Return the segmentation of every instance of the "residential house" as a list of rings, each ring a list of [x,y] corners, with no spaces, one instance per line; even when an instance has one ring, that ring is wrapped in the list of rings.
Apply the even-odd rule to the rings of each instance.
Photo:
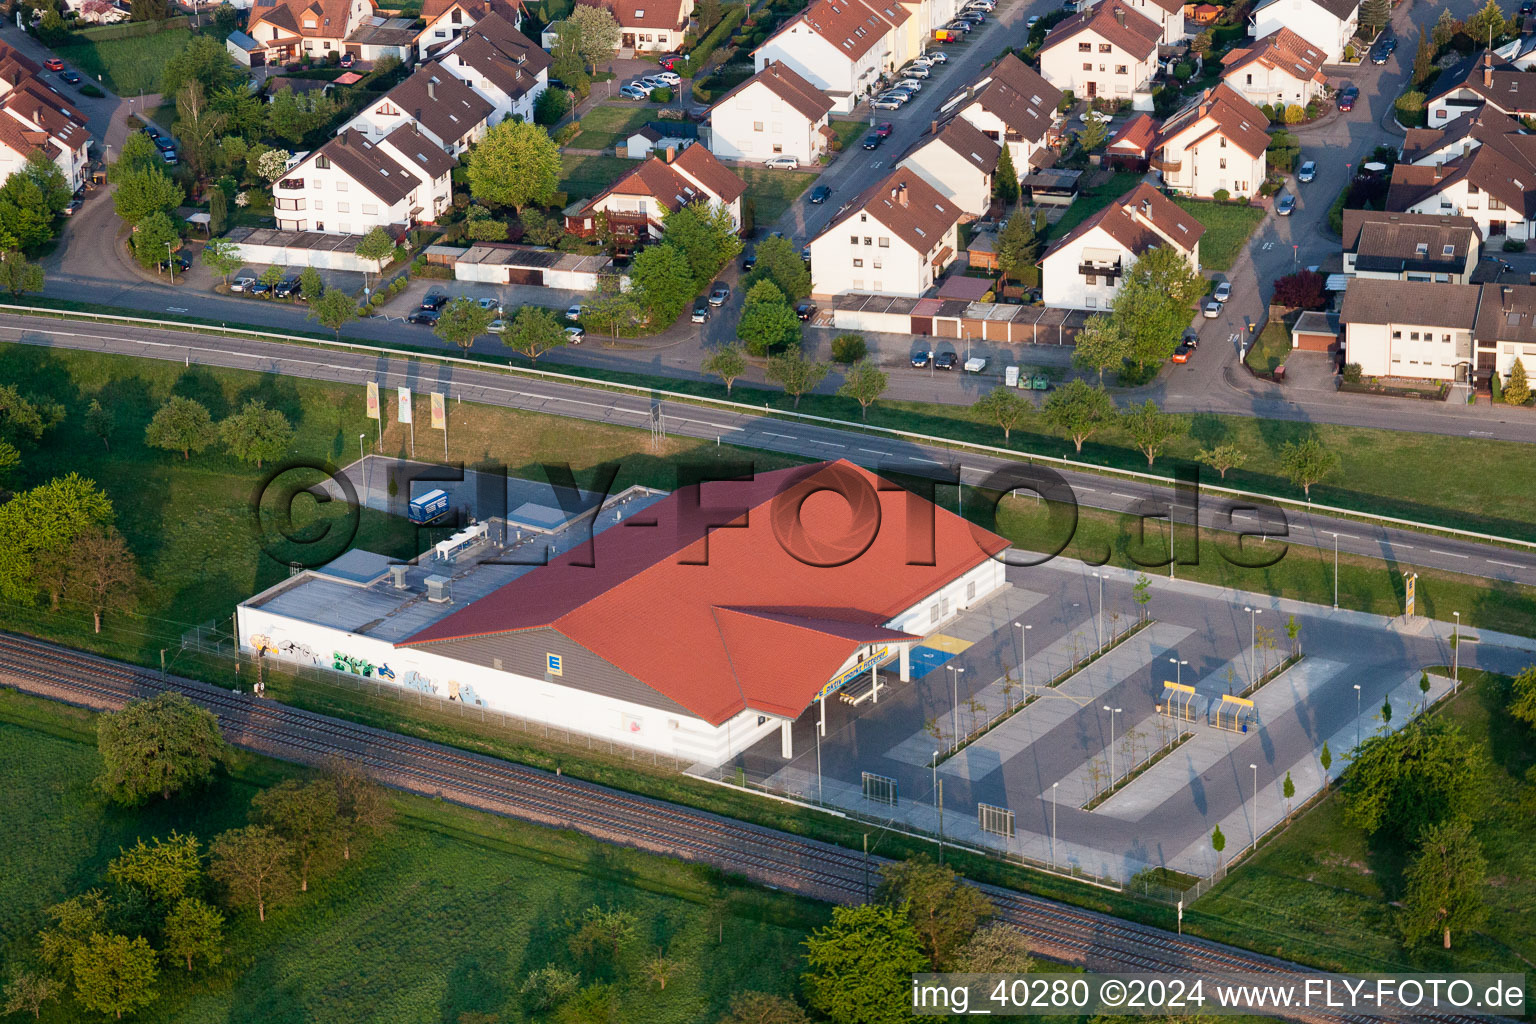
[[[1365,278],[1460,284],[1469,283],[1478,261],[1481,248],[1481,235],[1476,222],[1467,217],[1418,214],[1346,209],[1343,213],[1343,269],[1345,274]]]
[[[806,10],[788,20],[753,53],[755,67],[759,72],[773,62],[785,64],[833,101],[835,111],[846,113],[879,85],[881,73],[901,66],[921,53],[928,32],[922,26],[923,19],[898,0],[814,0]]]
[[[1142,113],[1134,116],[1115,133],[1105,149],[1105,160],[1109,165],[1118,169],[1145,172],[1149,164],[1158,131],[1158,123],[1150,114]]]
[[[650,156],[593,199],[575,203],[564,212],[567,232],[589,238],[599,231],[598,214],[606,215],[608,229],[624,248],[632,249],[663,236],[665,215],[691,203],[709,203],[727,208],[737,229],[741,227],[741,198],[747,188],[745,182],[701,145],[688,146],[670,162],[658,156]]]
[[[674,154],[698,142],[698,126],[691,122],[675,120],[649,122],[640,129],[630,134],[620,145],[619,153],[633,160],[641,160],[655,153],[666,154],[669,150]]]
[[[491,104],[492,109],[486,120],[489,127],[511,117],[530,122],[534,120],[534,107],[539,97],[548,88],[548,71],[552,61],[550,55],[518,31],[511,22],[498,13],[488,12],[445,44],[435,47],[436,65],[470,86],[476,94]]]
[[[316,151],[302,158],[274,186],[274,212],[279,230],[331,234],[365,234],[374,227],[388,227],[396,234],[415,224],[431,222],[451,205],[451,172],[454,160],[407,123],[400,126],[376,144],[356,130],[346,129]]]
[[[378,100],[365,107],[344,129],[357,131],[373,140],[382,139],[403,123],[412,123],[437,145],[456,158],[483,136],[489,119],[496,108],[466,83],[434,61],[424,66]]]
[[[1001,146],[982,132],[969,120],[962,116],[953,119],[919,144],[897,165],[901,168],[908,168],[930,185],[951,204],[959,209],[967,220],[983,216],[991,206],[994,174],[1002,151]]]
[[[969,122],[991,141],[1007,146],[1016,174],[1022,178],[1047,146],[1048,139],[1063,93],[1011,53],[1003,56],[987,74],[963,93],[944,104],[938,112],[941,120],[956,116]]]
[[[1487,51],[1443,73],[1436,81],[1435,90],[1426,103],[1427,125],[1432,128],[1441,127],[1464,114],[1476,112],[1486,106],[1515,118],[1536,116],[1536,76],[1523,71]]]
[[[688,29],[692,0],[580,0],[588,5],[605,7],[613,14],[620,31],[619,49],[646,52],[666,52],[679,48]]]
[[[1158,48],[1162,35],[1162,25],[1131,7],[1125,0],[1103,0],[1095,6],[1070,17],[1055,26],[1047,36],[1040,52],[1041,72],[1046,81],[1060,89],[1072,91],[1079,99],[1132,100],[1135,94],[1146,89],[1157,69]]]
[[[1514,39],[1494,50],[1495,55],[1503,62],[1510,64],[1517,70],[1526,71],[1536,67],[1536,32],[1525,31]]]
[[[1254,105],[1298,105],[1303,107],[1320,96],[1327,83],[1321,67],[1325,62],[1320,51],[1288,28],[1282,28],[1248,46],[1231,50],[1224,59],[1223,82]]]
[[[916,298],[929,290],[956,256],[962,211],[913,170],[899,167],[853,199],[825,229],[810,242],[813,295],[829,297],[847,292]]]
[[[1224,83],[1208,89],[1164,123],[1154,144],[1155,153],[1150,166],[1161,173],[1165,187],[1196,196],[1211,197],[1222,191],[1234,196],[1252,195],[1264,183],[1267,173],[1268,117]]]
[[[1472,377],[1479,388],[1487,388],[1494,372],[1506,382],[1516,359],[1520,359],[1529,373],[1536,365],[1536,287],[1528,285],[1506,285],[1490,283],[1481,286],[1477,315],[1473,330],[1476,353]]]
[[[1130,266],[1145,252],[1155,247],[1172,246],[1187,257],[1192,268],[1199,270],[1199,241],[1205,230],[1204,225],[1150,185],[1143,183],[1091,216],[1050,246],[1042,258],[1042,300],[1046,306],[1101,311],[1111,308]]]
[[[42,153],[58,167],[73,191],[84,185],[92,142],[84,116],[41,80],[42,68],[10,46],[0,43],[0,180],[23,168],[33,153]]]
[[[1485,243],[1501,238],[1523,241],[1536,237],[1536,135],[1527,134],[1518,122],[1486,106],[1475,114],[1463,114],[1444,128],[1411,131],[1405,139],[1402,159],[1394,166],[1386,207],[1393,212],[1464,216],[1475,221]]]
[[[1132,8],[1160,26],[1159,44],[1164,47],[1175,48],[1187,41],[1189,36],[1185,26],[1184,3],[1180,0],[1126,0]]]
[[[1339,319],[1344,333],[1345,360],[1359,364],[1364,375],[1454,380],[1465,379],[1475,363],[1474,336],[1483,286],[1464,284],[1435,284],[1357,277],[1348,282]]]
[[[254,0],[243,35],[258,44],[259,50],[228,47],[236,59],[253,67],[286,63],[304,56],[321,59],[330,53],[350,52],[366,61],[388,56],[409,59],[415,34],[410,19],[392,19],[379,16],[374,0]]]
[[[1325,63],[1337,63],[1343,59],[1345,50],[1358,31],[1360,0],[1264,0],[1249,14],[1250,35],[1258,41],[1287,27],[1323,54]]]
[[[835,102],[788,65],[778,62],[769,64],[721,98],[708,112],[709,149],[724,160],[763,161],[775,156],[793,156],[805,164],[814,164],[828,149],[832,133],[828,119]]]
[[[436,50],[462,35],[486,16],[494,14],[516,29],[521,29],[523,14],[522,0],[425,0],[420,14],[425,24],[414,40],[419,59],[425,60],[434,55]]]
[[[1221,15],[1223,8],[1209,3],[1186,3],[1183,8],[1185,17],[1196,25],[1204,27],[1214,24]]]

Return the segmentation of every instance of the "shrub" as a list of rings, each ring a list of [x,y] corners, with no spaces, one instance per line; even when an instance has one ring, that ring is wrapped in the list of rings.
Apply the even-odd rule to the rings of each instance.
[[[1345,383],[1352,384],[1358,384],[1362,381],[1363,375],[1363,371],[1362,366],[1358,363],[1347,363],[1343,370],[1343,379]]]
[[[1272,301],[1277,305],[1306,309],[1322,309],[1327,305],[1326,278],[1323,274],[1313,271],[1303,270],[1277,279]]]
[[[569,144],[575,137],[579,135],[582,129],[579,121],[573,121],[558,129],[554,137],[557,144],[563,146]]]
[[[1291,104],[1285,108],[1284,115],[1284,120],[1287,125],[1292,125],[1301,123],[1306,117],[1305,109],[1300,104]]]
[[[652,91],[650,95],[651,100],[660,103],[670,103],[673,99],[674,94],[672,88],[661,88]]]
[[[867,346],[865,340],[858,334],[848,333],[837,336],[832,343],[832,361],[842,364],[853,364],[863,359],[867,353]]]
[[[1075,96],[1073,90],[1065,90],[1061,100],[1058,105],[1058,113],[1065,113],[1069,111],[1075,103]]]
[[[80,87],[81,94],[93,98],[103,98],[105,94],[102,89],[98,88],[96,85],[87,83]]]
[[[1394,105],[1398,121],[1406,127],[1422,127],[1425,123],[1425,109],[1426,97],[1423,92],[1415,91],[1410,91],[1403,94],[1396,100]]]
[[[1228,200],[1232,197],[1230,193],[1227,189],[1218,189],[1212,194],[1212,198],[1220,203]]]
[[[1524,252],[1527,246],[1525,242],[1506,238],[1502,246],[1504,252]]]
[[[569,94],[563,89],[546,88],[540,95],[535,104],[534,115],[535,122],[541,125],[550,126],[557,124],[571,108]]]

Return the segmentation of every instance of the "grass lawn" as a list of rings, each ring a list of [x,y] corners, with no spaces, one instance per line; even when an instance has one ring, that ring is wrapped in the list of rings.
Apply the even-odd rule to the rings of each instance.
[[[399,826],[338,873],[311,882],[310,891],[258,924],[250,912],[229,915],[224,963],[215,973],[192,980],[171,967],[161,971],[161,998],[133,1019],[171,1024],[237,1019],[258,1024],[377,1021],[527,1021],[531,1017],[517,990],[528,973],[552,962],[616,986],[624,1021],[681,1023],[717,1019],[732,993],[750,989],[791,994],[802,966],[800,941],[830,914],[826,906],[734,883],[706,869],[417,797],[395,795]],[[302,769],[251,755],[239,755],[234,770],[200,793],[132,811],[110,806],[95,792],[94,715],[0,690],[0,779],[12,795],[0,815],[8,842],[0,845],[0,951],[13,964],[29,955],[47,906],[102,882],[106,863],[126,844],[176,829],[207,841],[220,830],[244,824],[254,792]],[[572,920],[592,905],[624,907],[638,916],[636,934],[615,965],[577,962],[566,947]],[[662,947],[681,967],[661,991],[644,979],[638,965]],[[44,1009],[44,1022],[87,1020],[71,997]]]
[[[610,149],[621,142],[649,121],[656,119],[657,110],[648,106],[636,106],[632,104],[627,106],[607,105],[597,105],[581,118],[582,132],[569,144],[577,148],[588,149]]]
[[[1486,897],[1490,917],[1480,930],[1453,935],[1453,950],[1443,951],[1437,943],[1413,952],[1400,948],[1390,902],[1402,897],[1405,854],[1392,840],[1374,840],[1342,822],[1343,804],[1336,792],[1282,833],[1272,838],[1241,868],[1187,911],[1185,921],[1208,931],[1213,918],[1242,923],[1228,934],[1250,948],[1269,948],[1281,956],[1301,951],[1357,969],[1398,970],[1525,971],[1536,957],[1536,930],[1529,926],[1536,912],[1536,820],[1519,810],[1520,780],[1536,759],[1531,729],[1504,714],[1506,679],[1462,669],[1462,693],[1432,713],[1455,721],[1488,756],[1492,773],[1483,798],[1473,807],[1475,832],[1489,865]]]
[[[1248,366],[1259,373],[1273,373],[1276,367],[1285,363],[1292,350],[1290,331],[1283,323],[1273,321],[1268,323],[1248,352],[1245,360]]]
[[[637,166],[639,162],[613,156],[600,156],[563,153],[561,157],[562,167],[562,178],[559,184],[560,189],[566,192],[571,200],[596,196],[627,171]]]
[[[126,99],[141,93],[158,93],[161,88],[161,74],[165,61],[185,50],[193,34],[187,29],[174,29],[148,36],[80,43],[56,48],[57,55],[93,81],[100,74],[102,85]]]
[[[828,121],[835,137],[841,144],[841,150],[846,151],[860,145],[862,139],[870,132],[870,127],[867,121],[861,120],[839,120],[833,119]]]
[[[1083,221],[1135,187],[1144,175],[1127,171],[1118,171],[1099,185],[1082,191],[1060,219],[1051,225],[1047,233],[1047,240],[1051,241],[1063,237]]]
[[[1200,241],[1200,261],[1204,268],[1219,271],[1229,270],[1252,233],[1265,216],[1265,208],[1181,197],[1174,197],[1174,202],[1194,215],[1207,228]]]
[[[753,200],[755,207],[755,224],[760,228],[766,228],[773,224],[780,216],[816,179],[816,175],[804,172],[758,167],[740,167],[735,169],[748,186],[744,197]]]

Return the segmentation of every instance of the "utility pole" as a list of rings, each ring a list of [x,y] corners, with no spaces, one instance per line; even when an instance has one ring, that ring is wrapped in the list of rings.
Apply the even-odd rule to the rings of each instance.
[[[1459,625],[1460,611],[1452,612],[1455,619],[1452,644],[1453,648],[1453,695],[1459,692]]]
[[[1333,610],[1338,610],[1338,589],[1339,583],[1338,560],[1338,535],[1335,531],[1332,535],[1334,543],[1334,563],[1333,582],[1334,586],[1333,603]]]

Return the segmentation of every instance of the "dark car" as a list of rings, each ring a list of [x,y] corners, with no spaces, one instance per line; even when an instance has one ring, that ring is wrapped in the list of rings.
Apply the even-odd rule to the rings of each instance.
[[[354,65],[355,57],[351,52],[341,54],[339,65],[344,68],[350,68]]]
[[[266,298],[270,298],[272,293],[272,287],[268,284],[257,279],[248,289],[248,294],[258,297]]]
[[[934,365],[936,369],[948,371],[953,371],[959,361],[956,353],[951,351],[937,354],[934,359]]]
[[[172,265],[177,273],[184,273],[190,270],[191,265],[189,260],[185,257],[178,255],[172,260],[168,259],[159,263],[158,266],[159,271],[163,273],[171,269]]]
[[[658,63],[662,69],[670,71],[675,71],[675,65],[683,59],[680,55],[668,54],[659,58]]]
[[[163,137],[154,141],[162,154],[174,154],[176,151],[176,145],[173,139]]]
[[[802,259],[806,264],[810,264],[812,257],[809,245],[802,247],[800,255]]]
[[[756,262],[755,250],[744,253],[741,265],[743,272],[749,272],[754,269]]]
[[[1359,94],[1358,88],[1351,86],[1346,88],[1339,94],[1338,105],[1339,110],[1345,112],[1352,110],[1354,104]]]
[[[809,320],[816,312],[818,308],[815,303],[808,301],[803,301],[797,305],[795,311],[798,318],[802,321]]]
[[[865,137],[863,144],[863,149],[870,151],[877,149],[884,141],[882,136],[873,133]]]
[[[290,298],[294,296],[299,292],[300,286],[300,280],[296,277],[289,277],[281,281],[274,289],[274,295],[278,298]]]
[[[1531,15],[1536,9],[1536,3],[1531,0],[1526,0],[1520,7],[1519,12],[1522,17]]]
[[[418,309],[407,316],[406,320],[410,323],[428,326],[434,326],[440,318],[440,314],[434,309]]]
[[[914,368],[925,368],[929,365],[931,353],[925,350],[914,353],[911,357],[911,366]]]
[[[1370,56],[1371,62],[1376,65],[1385,65],[1389,60],[1392,53],[1392,48],[1384,44],[1379,44],[1372,48]]]
[[[1279,197],[1276,204],[1276,213],[1280,216],[1289,216],[1293,213],[1296,203],[1295,197],[1288,194]]]
[[[809,201],[813,204],[822,204],[831,196],[831,190],[828,186],[822,185],[817,185],[811,192],[809,196]]]
[[[151,125],[147,125],[142,129],[151,139],[157,142],[164,137],[160,131]]]
[[[889,137],[895,128],[891,122],[883,122],[878,124],[874,128],[874,134],[883,139]]]
[[[63,72],[60,76],[61,80],[70,85],[79,85],[82,81],[82,76],[77,72],[71,70]]]
[[[436,312],[441,310],[449,301],[449,297],[445,295],[437,293],[430,293],[422,301],[419,308],[422,311],[431,311]]]
[[[708,303],[703,298],[696,301],[691,314],[691,322],[701,324],[707,322],[710,317],[710,309]]]

